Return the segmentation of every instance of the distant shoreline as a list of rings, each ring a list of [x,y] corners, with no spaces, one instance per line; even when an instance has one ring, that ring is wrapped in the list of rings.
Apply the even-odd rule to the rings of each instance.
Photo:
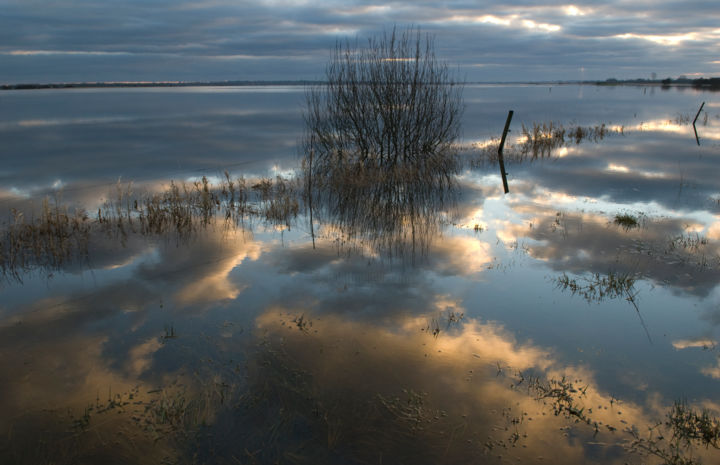
[[[322,81],[299,80],[297,81],[189,81],[185,82],[163,81],[158,82],[152,81],[124,82],[82,82],[60,83],[32,83],[6,84],[0,85],[0,90],[71,89],[96,88],[152,88],[175,87],[241,87],[264,86],[297,86],[320,85],[326,83]],[[473,85],[560,85],[597,84],[594,82],[566,81],[503,82],[468,82],[462,84]]]
[[[120,82],[81,82],[59,83],[32,83],[4,84],[0,85],[0,90],[30,90],[53,89],[115,88],[159,88],[182,87],[241,87],[264,86],[297,86],[320,85],[325,81],[300,80],[294,81],[270,81],[150,81]],[[621,86],[649,86],[667,88],[673,87],[692,88],[702,90],[720,90],[720,78],[712,78],[708,79],[646,80],[642,79],[628,80],[609,79],[604,81],[563,81],[507,82],[468,82],[463,84],[472,85],[563,85]]]
[[[0,85],[0,90],[20,90],[53,89],[94,88],[141,88],[145,87],[149,88],[156,87],[213,87],[236,86],[269,86],[308,85],[319,84],[322,82],[316,81],[210,81],[206,82],[200,81],[177,82],[171,81],[140,81],[136,82],[83,82],[61,83],[31,83],[9,84]]]

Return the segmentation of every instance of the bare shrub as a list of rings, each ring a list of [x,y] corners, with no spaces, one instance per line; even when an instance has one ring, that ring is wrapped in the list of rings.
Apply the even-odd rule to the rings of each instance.
[[[326,70],[327,83],[308,89],[305,115],[306,131],[302,146],[304,151],[303,166],[308,200],[326,211],[334,221],[356,232],[392,233],[405,226],[417,224],[415,217],[443,205],[455,188],[455,176],[459,168],[455,141],[459,135],[462,87],[451,75],[447,66],[436,59],[432,37],[411,29],[399,33],[395,31],[369,40],[365,48],[349,42],[338,42]]]

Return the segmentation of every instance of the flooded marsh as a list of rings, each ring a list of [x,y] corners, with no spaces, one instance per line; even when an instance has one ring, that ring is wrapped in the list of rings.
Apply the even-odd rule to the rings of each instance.
[[[429,187],[417,173],[334,165],[332,177],[309,169],[303,150],[303,87],[36,90],[4,92],[0,129],[7,164],[0,171],[0,409],[0,462],[24,464],[119,463],[215,464],[314,463],[481,463],[712,464],[720,460],[720,355],[716,346],[720,337],[720,106],[714,95],[691,89],[573,86],[467,86],[463,92],[465,107],[451,165],[436,167],[446,178]],[[516,113],[505,150],[510,194],[504,194],[496,154],[503,121],[510,108]],[[698,146],[690,117],[706,102],[697,122]]]

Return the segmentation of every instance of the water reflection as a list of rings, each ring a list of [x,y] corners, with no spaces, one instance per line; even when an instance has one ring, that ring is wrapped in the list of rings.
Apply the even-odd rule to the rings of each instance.
[[[49,426],[48,455],[67,453],[67,461],[134,458],[155,442],[160,449],[144,457],[150,463],[161,455],[183,463],[192,455],[210,462],[233,456],[261,462],[308,460],[317,463],[394,461],[420,463],[531,462],[551,460],[555,463],[624,463],[634,440],[632,426],[641,432],[666,413],[668,401],[649,395],[647,404],[621,403],[597,385],[593,368],[582,364],[567,367],[550,348],[519,339],[499,323],[468,316],[466,304],[434,283],[430,276],[461,276],[464,269],[454,256],[463,251],[481,263],[470,272],[485,270],[481,241],[473,237],[451,237],[429,250],[429,266],[408,274],[378,262],[370,268],[361,255],[339,255],[331,244],[321,247],[260,244],[248,232],[220,230],[194,235],[189,247],[179,248],[174,241],[160,242],[135,265],[120,255],[115,269],[134,268],[133,276],[101,287],[91,297],[58,295],[19,312],[22,318],[2,324],[3,350],[22,348],[26,358],[4,357],[2,373],[23,373],[22,378],[4,384],[3,409],[23,441],[36,437],[31,424],[76,425],[73,449],[63,450],[64,429]],[[292,276],[271,296],[261,288],[265,266]],[[574,400],[559,404],[557,397],[537,388],[566,378]],[[73,419],[34,408],[38,398],[74,409]],[[186,312],[207,314],[199,330],[179,316]],[[101,441],[120,438],[120,443],[99,453]],[[54,395],[48,395],[44,386],[65,379]],[[24,449],[18,461],[39,459]],[[580,411],[592,424],[576,423]],[[231,277],[234,269],[247,270]]]
[[[644,432],[664,410],[656,398],[645,405],[619,403],[594,385],[592,371],[584,367],[562,367],[547,350],[528,344],[520,344],[499,325],[472,320],[436,338],[420,331],[422,318],[405,320],[400,329],[384,328],[327,317],[315,321],[312,332],[305,332],[285,323],[284,314],[261,315],[257,325],[265,330],[262,370],[256,381],[275,375],[279,365],[305,381],[293,387],[274,383],[275,390],[262,392],[270,404],[280,400],[280,416],[316,426],[311,431],[319,430],[331,434],[330,448],[374,463],[382,453],[384,461],[421,463],[451,463],[520,461],[524,463],[547,460],[557,463],[621,463],[634,438],[630,432],[636,428],[645,439]],[[530,383],[531,373],[540,373],[569,387],[564,401]],[[577,426],[577,412],[592,418],[591,424]],[[373,443],[373,448],[361,447],[365,438]],[[557,430],[567,432],[558,438]],[[387,442],[377,437],[384,434]]]
[[[675,439],[669,414],[691,426],[695,417],[673,403],[685,397],[696,413],[706,407],[717,416],[720,238],[716,153],[674,130],[635,130],[639,120],[662,120],[666,104],[622,100],[629,90],[617,88],[619,113],[639,116],[617,118],[615,123],[634,130],[593,142],[554,148],[553,157],[512,165],[512,195],[503,197],[495,165],[461,172],[445,195],[433,200],[412,182],[367,206],[357,187],[340,202],[324,204],[318,196],[311,228],[300,179],[238,175],[175,182],[176,196],[167,182],[146,181],[107,195],[107,186],[69,191],[59,205],[70,221],[82,205],[88,212],[88,235],[78,259],[52,263],[34,258],[0,289],[0,461],[11,463],[224,463],[346,463],[624,463],[628,461],[666,461]],[[625,277],[654,341],[649,345],[625,292],[588,293],[593,305],[556,287],[558,277],[581,286],[610,284],[610,276]],[[592,127],[607,93],[588,89],[583,97],[595,107],[578,107],[578,126]],[[19,202],[17,193],[8,189],[2,196],[30,223],[41,218],[38,198]],[[687,457],[717,462],[717,451],[695,441],[690,449],[676,449]],[[506,110],[508,96],[531,90],[498,88],[486,108]],[[540,114],[548,101],[532,102],[527,110]],[[26,115],[25,120],[52,118]]]
[[[641,227],[631,230],[615,224],[613,220],[604,215],[595,213],[578,214],[560,210],[536,208],[528,223],[521,225],[510,225],[500,233],[506,240],[524,238],[534,242],[527,244],[526,250],[533,257],[547,262],[548,266],[557,271],[570,271],[576,274],[617,272],[621,274],[639,276],[688,293],[706,296],[715,288],[720,277],[720,245],[716,241],[708,242],[701,230],[697,233],[692,233],[687,218],[665,218],[649,220]]]
[[[312,221],[316,218],[321,225],[319,237],[332,238],[345,249],[369,247],[373,253],[401,257],[409,257],[411,261],[427,252],[429,245],[441,231],[448,218],[456,200],[457,188],[454,177],[457,170],[457,161],[454,154],[441,153],[419,165],[375,166],[358,164],[331,168],[320,166],[316,160],[313,168],[308,160],[305,168],[306,198]]]

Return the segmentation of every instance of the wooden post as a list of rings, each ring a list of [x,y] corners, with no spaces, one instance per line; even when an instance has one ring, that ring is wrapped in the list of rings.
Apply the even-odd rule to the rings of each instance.
[[[310,217],[309,219],[310,223],[313,249],[315,249],[315,245],[314,226],[313,222],[312,201],[313,192],[312,191],[312,166],[314,151],[314,135],[312,135],[310,143],[309,165],[308,174],[308,192],[307,190]]]
[[[501,140],[498,150],[498,156],[500,169],[503,183],[504,193],[507,194],[509,190],[507,179],[507,174],[504,165],[503,150],[506,138],[513,115],[513,110],[510,110],[506,121]]]
[[[703,109],[705,102],[702,102],[702,103],[693,121],[693,127],[696,139],[697,144],[699,147],[700,143],[696,127],[696,122],[700,114]]]
[[[705,102],[702,102],[702,103],[693,121],[693,126],[695,126],[697,120],[704,106]]]

